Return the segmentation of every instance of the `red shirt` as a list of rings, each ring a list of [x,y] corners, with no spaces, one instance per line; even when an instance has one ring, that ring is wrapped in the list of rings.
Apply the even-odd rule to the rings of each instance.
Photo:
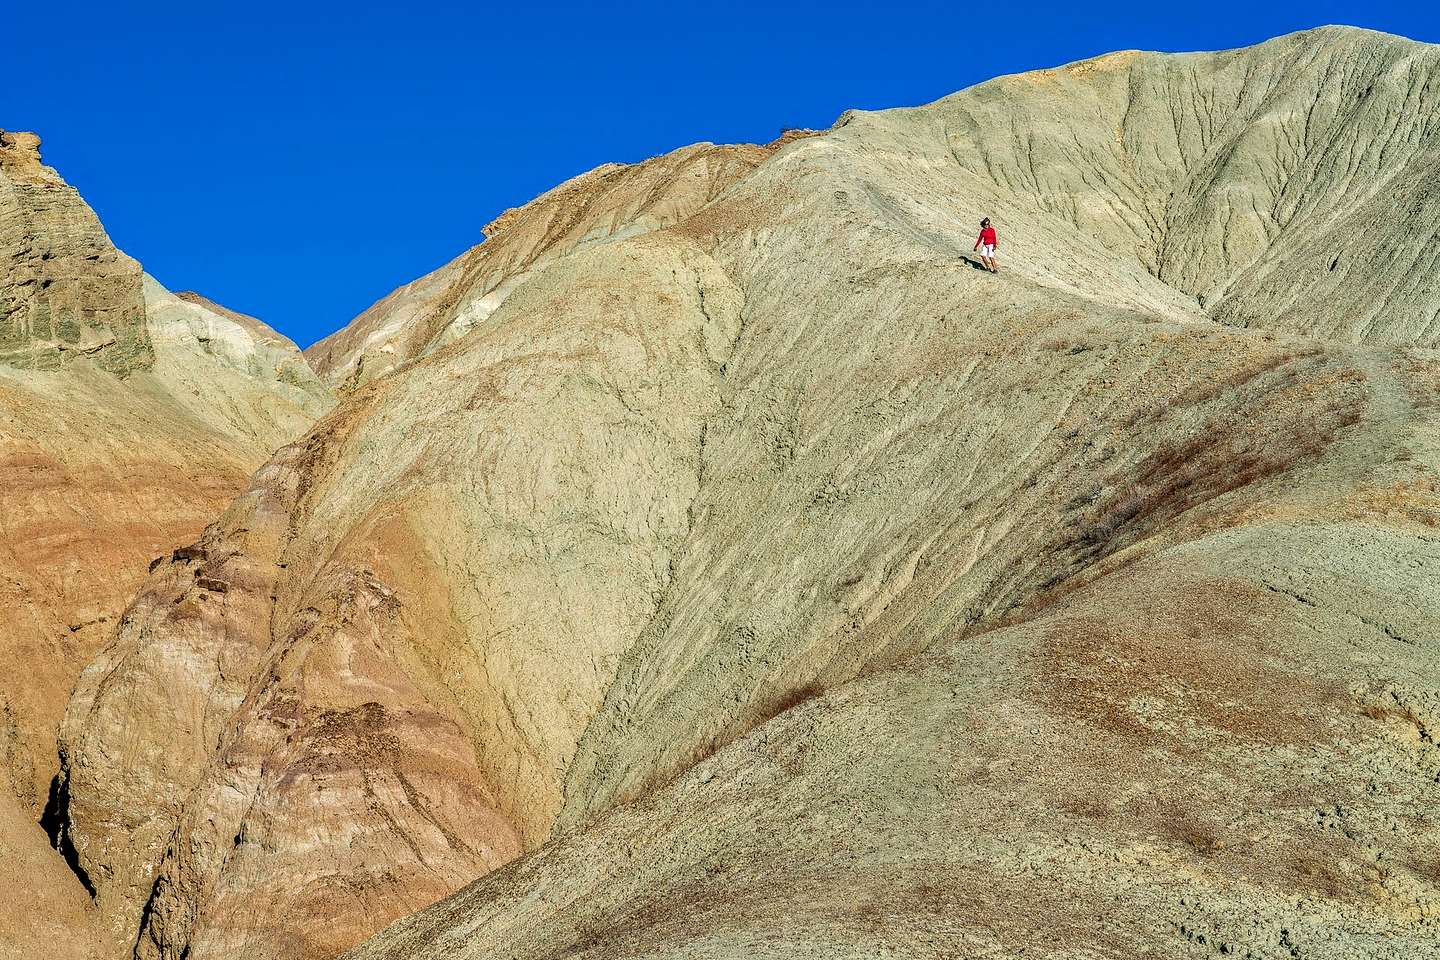
[[[982,228],[974,249],[978,249],[982,244],[996,245],[997,241],[996,232],[992,225]]]

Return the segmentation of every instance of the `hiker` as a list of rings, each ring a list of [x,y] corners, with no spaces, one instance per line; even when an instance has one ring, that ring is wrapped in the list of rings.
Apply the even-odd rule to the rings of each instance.
[[[986,217],[981,221],[980,230],[974,249],[980,251],[980,257],[986,269],[993,273],[998,273],[998,264],[996,255],[997,237],[995,229],[991,224],[990,218]]]

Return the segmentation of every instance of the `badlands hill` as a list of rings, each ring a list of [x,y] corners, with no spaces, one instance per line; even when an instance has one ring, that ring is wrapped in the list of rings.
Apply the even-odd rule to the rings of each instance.
[[[752,171],[777,148],[800,134],[790,133],[768,146],[698,144],[642,163],[643,175],[622,164],[607,164],[564,183],[531,202],[521,211],[511,210],[485,228],[486,241],[436,271],[392,292],[343,328],[305,350],[308,361],[335,389],[350,390],[451,342],[488,317],[512,291],[550,263],[581,248],[670,226],[688,218]]]
[[[112,245],[92,211],[55,171],[41,163],[34,134],[0,132],[0,528],[5,532],[0,551],[0,672],[0,882],[7,905],[0,913],[0,957],[81,956],[98,947],[88,932],[91,911],[82,886],[40,828],[57,770],[56,740],[60,719],[80,671],[107,641],[154,559],[192,541],[275,448],[304,432],[333,401],[294,346],[255,321],[240,323],[217,308],[173,297]]]
[[[700,147],[583,176],[501,218],[472,252],[383,300],[308,356],[345,398],[302,439],[279,450],[195,544],[164,556],[79,682],[62,723],[55,831],[94,891],[99,922],[141,960],[321,960],[355,945],[354,960],[507,957],[1081,957],[1422,958],[1440,956],[1440,833],[1433,800],[1439,775],[1440,361],[1440,48],[1331,27],[1215,55],[1126,53],[990,82],[921,108],[848,114],[829,131],[760,147]],[[1005,272],[991,277],[968,258],[980,216],[998,221]]]

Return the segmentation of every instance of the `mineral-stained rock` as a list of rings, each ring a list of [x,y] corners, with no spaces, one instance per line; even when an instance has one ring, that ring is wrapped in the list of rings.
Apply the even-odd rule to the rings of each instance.
[[[269,350],[230,321],[172,298],[149,280],[148,338],[152,351],[151,367],[122,379],[84,362],[56,371],[22,371],[0,366],[0,522],[7,532],[0,600],[8,625],[4,656],[26,670],[0,674],[0,707],[11,720],[10,732],[0,732],[9,761],[5,771],[23,803],[38,813],[55,770],[55,730],[75,679],[109,633],[154,558],[190,538],[241,488],[249,471],[280,443],[300,433],[326,405],[325,390],[311,374],[304,388],[284,383],[303,362],[296,351]]]
[[[302,441],[280,450],[191,551],[161,562],[78,687],[63,724],[63,822],[107,924],[132,931],[144,960],[320,960],[471,875],[477,882],[354,950],[357,958],[919,956],[1428,958],[1440,931],[1440,833],[1433,807],[1440,612],[1440,359],[1434,351],[1440,275],[1423,267],[1440,224],[1433,168],[1440,158],[1440,49],[1361,31],[1326,28],[1219,55],[1122,54],[988,83],[922,108],[846,115],[831,131],[774,147],[712,186],[680,154],[582,179],[514,213],[485,244],[331,342],[324,368],[353,392]],[[631,231],[613,213],[621,196],[704,198]],[[980,215],[999,224],[1003,272],[994,277],[967,260]],[[384,341],[401,363],[368,383],[362,367]]]
[[[208,952],[324,956],[515,856],[549,827],[579,724],[597,708],[621,645],[640,631],[666,578],[668,549],[685,536],[704,418],[718,409],[718,369],[739,327],[739,297],[712,261],[694,249],[639,238],[622,251],[587,252],[555,265],[550,287],[516,291],[519,321],[487,330],[488,347],[446,353],[448,371],[438,380],[404,376],[371,384],[258,473],[253,487],[201,541],[197,557],[163,564],[121,624],[117,642],[89,668],[69,708],[66,744],[68,813],[81,863],[96,871],[100,906],[123,925],[142,924],[142,956]],[[452,596],[447,579],[419,557],[434,536],[453,545],[477,592]],[[341,518],[298,521],[296,511],[333,509],[332,492],[368,515],[358,532]],[[458,439],[426,424],[434,411],[456,411],[468,424]],[[398,459],[386,455],[421,433],[437,440]],[[391,390],[403,392],[393,420],[372,417]],[[334,444],[354,445],[364,463],[336,462]],[[484,621],[482,647],[455,617]],[[629,462],[624,472],[604,468],[612,451]],[[223,596],[200,588],[203,579],[226,582]],[[616,258],[631,282],[611,287]],[[475,741],[476,726],[494,729],[493,739]],[[478,508],[458,514],[456,496]],[[537,471],[555,473],[536,489]]]
[[[0,842],[1,956],[45,956],[60,929],[71,932],[52,948],[87,957],[97,926],[81,880],[47,842],[41,819],[57,841],[65,837],[63,788],[55,780],[58,723],[80,672],[106,642],[153,560],[194,539],[276,447],[302,433],[331,403],[328,391],[308,369],[296,347],[255,321],[241,323],[225,313],[173,297],[112,246],[92,212],[54,170],[40,164],[34,134],[0,133],[0,531]]]

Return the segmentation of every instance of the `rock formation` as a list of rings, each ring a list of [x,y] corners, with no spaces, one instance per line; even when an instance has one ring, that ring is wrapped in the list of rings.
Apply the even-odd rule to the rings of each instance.
[[[1440,230],[1440,48],[1356,30],[1322,29],[1218,54],[1122,54],[989,82],[922,108],[847,114],[829,132],[767,147],[702,147],[580,178],[503,217],[484,244],[382,302],[309,355],[347,398],[302,439],[280,450],[196,543],[163,558],[78,686],[63,723],[59,823],[108,928],[130,934],[140,960],[325,959],[413,912],[348,955],[356,960],[505,957],[1430,957],[1440,931],[1440,826],[1436,822],[1440,536],[1440,274],[1431,268]],[[1000,226],[1002,274],[978,271],[969,252],[982,214]]]
[[[40,137],[26,132],[0,132],[0,291],[0,361],[11,367],[53,370],[78,357],[90,357],[101,369],[122,374],[149,364],[151,354],[145,328],[139,264],[113,247],[94,214],[74,190],[39,159]]]
[[[0,836],[0,878],[8,903],[0,918],[0,956],[89,955],[89,907],[83,888],[39,827],[48,800],[47,827],[59,830],[56,739],[59,722],[78,675],[102,647],[154,560],[193,540],[276,447],[302,433],[333,401],[292,344],[252,320],[244,324],[214,309],[177,299],[141,273],[139,265],[113,247],[90,208],[38,157],[38,136],[0,132],[0,521],[5,534],[0,561]]]

